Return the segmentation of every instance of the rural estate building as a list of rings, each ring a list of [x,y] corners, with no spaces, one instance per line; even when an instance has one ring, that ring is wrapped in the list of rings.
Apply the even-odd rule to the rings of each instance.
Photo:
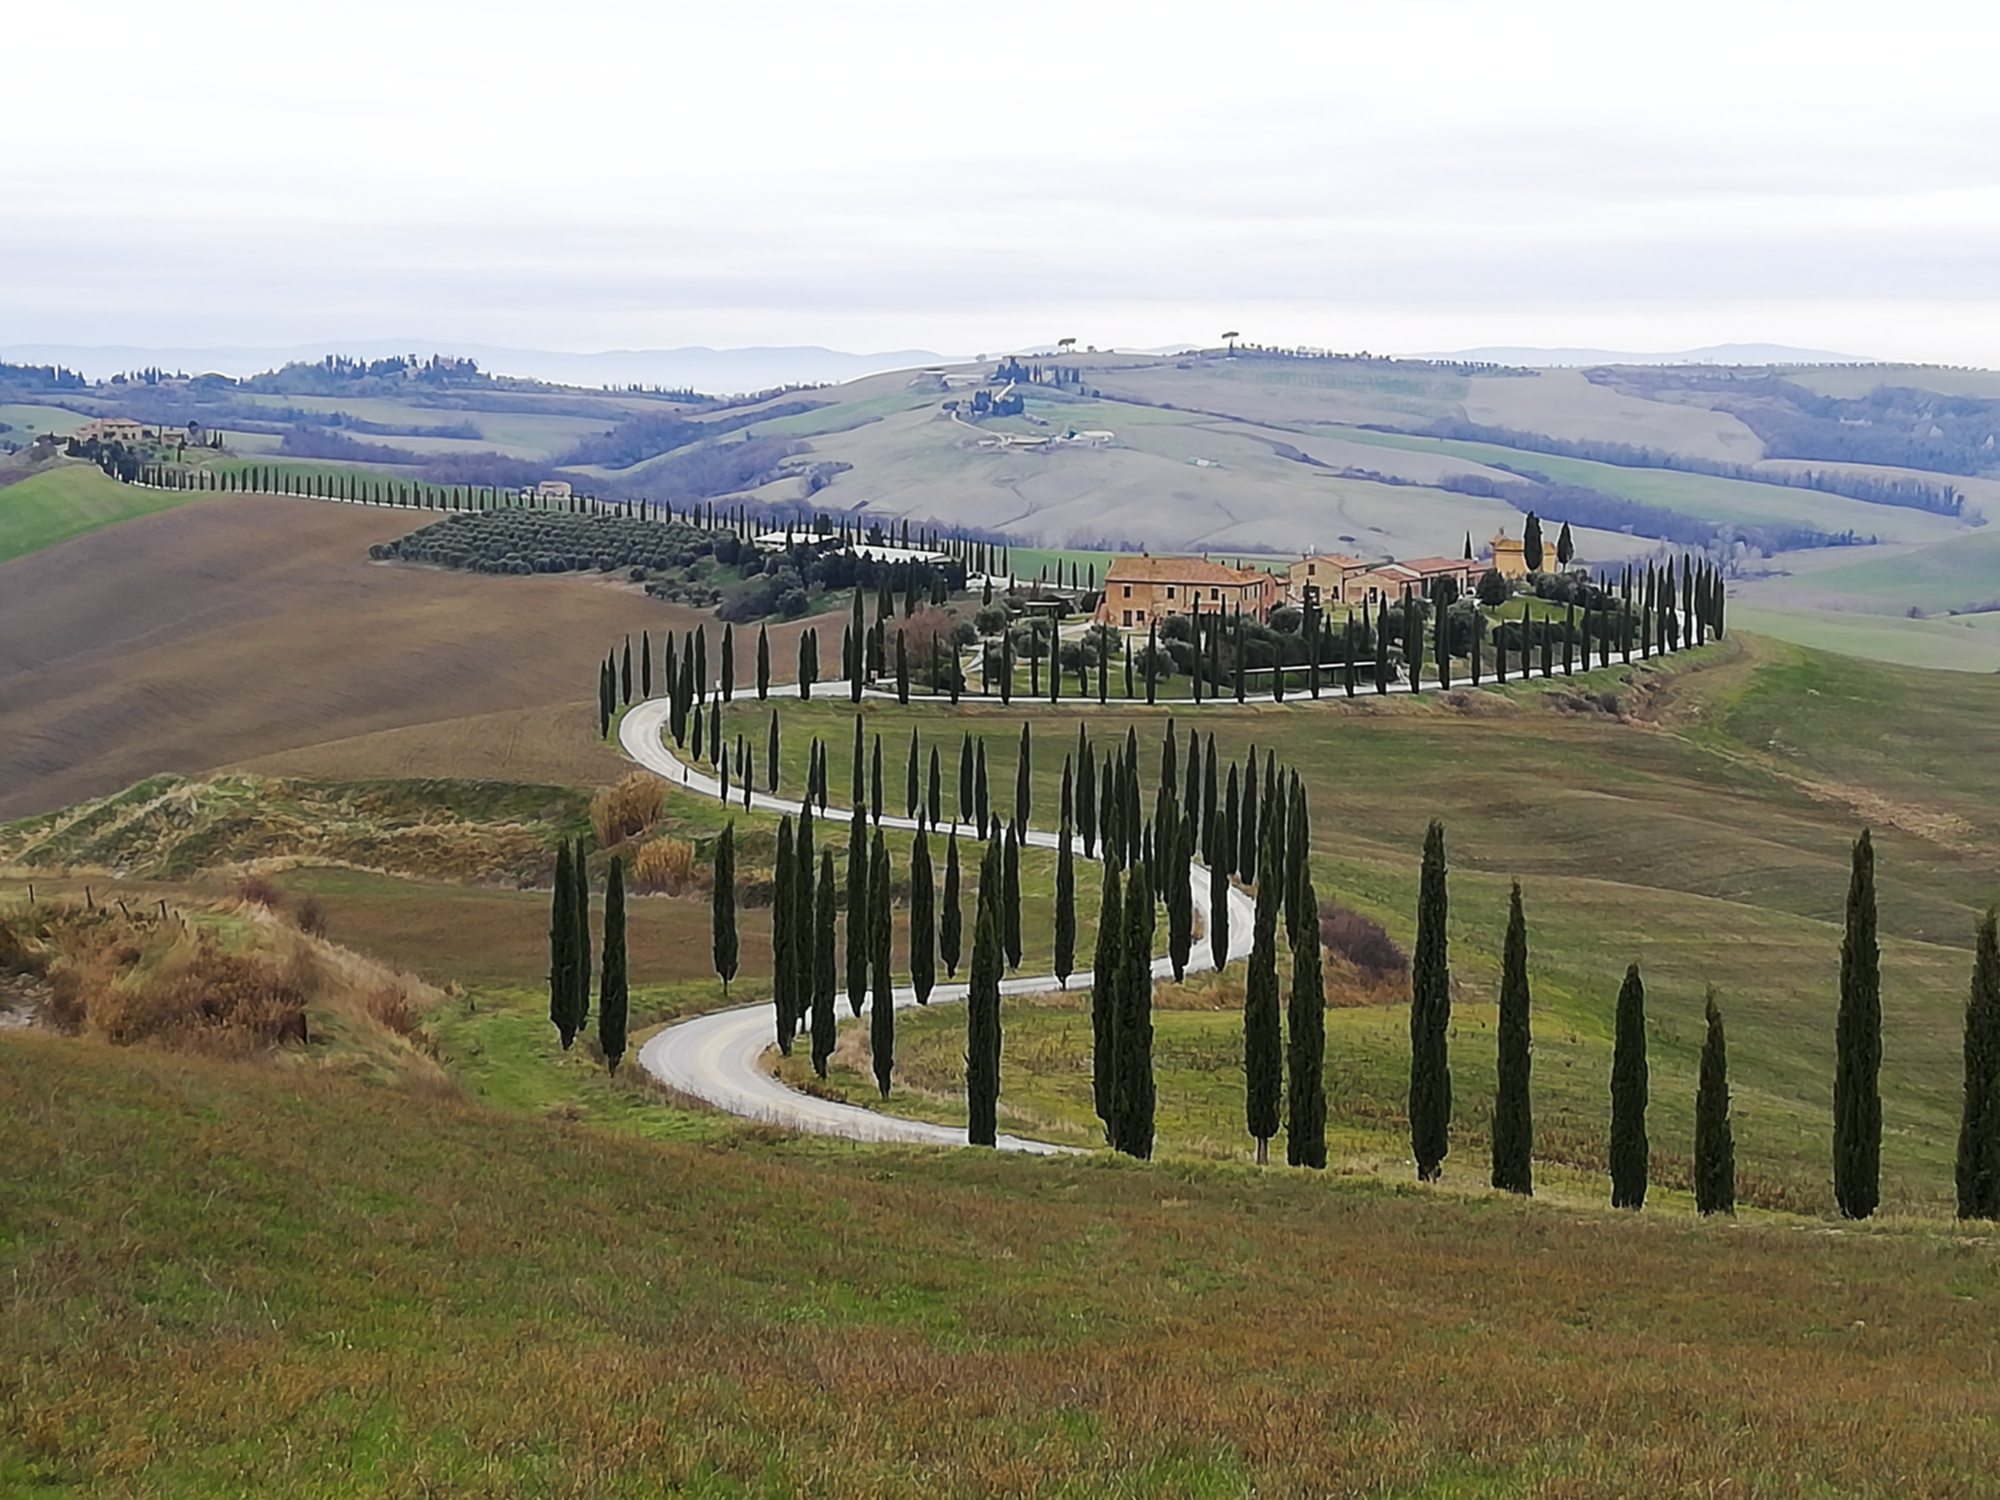
[[[1278,579],[1256,569],[1237,569],[1199,558],[1156,558],[1145,555],[1115,558],[1107,572],[1104,595],[1094,622],[1124,629],[1144,629],[1154,623],[1183,613],[1233,613],[1237,608],[1259,620],[1266,620],[1279,595]]]
[[[1328,605],[1347,602],[1346,585],[1349,579],[1358,577],[1369,570],[1369,565],[1358,559],[1339,554],[1316,554],[1306,556],[1290,565],[1286,599],[1296,606],[1309,602],[1308,590],[1316,590],[1317,603]]]
[[[147,439],[147,432],[141,423],[131,419],[111,417],[97,419],[81,424],[73,435],[79,444],[95,440],[101,443],[119,442],[128,446],[135,446]]]
[[[1398,600],[1410,594],[1425,595],[1439,577],[1450,578],[1457,583],[1461,595],[1470,595],[1487,565],[1474,560],[1433,557],[1381,564],[1361,574],[1350,582],[1347,603],[1373,604],[1383,599]]]

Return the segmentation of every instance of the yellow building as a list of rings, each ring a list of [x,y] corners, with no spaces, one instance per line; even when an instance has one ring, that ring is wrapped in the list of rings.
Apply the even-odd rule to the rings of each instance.
[[[96,440],[102,443],[118,442],[129,446],[135,446],[148,439],[150,435],[140,422],[126,418],[111,417],[95,419],[81,424],[73,435],[79,443]]]
[[[1123,629],[1145,629],[1153,623],[1181,614],[1242,612],[1260,620],[1266,620],[1280,593],[1277,578],[1255,569],[1237,569],[1199,558],[1156,558],[1144,556],[1115,558],[1107,573],[1103,598],[1095,615],[1095,622]]]
[[[1290,565],[1287,598],[1294,606],[1308,603],[1308,590],[1316,590],[1317,601],[1324,606],[1348,603],[1348,582],[1367,572],[1370,565],[1358,559],[1339,554],[1317,554],[1304,557]]]

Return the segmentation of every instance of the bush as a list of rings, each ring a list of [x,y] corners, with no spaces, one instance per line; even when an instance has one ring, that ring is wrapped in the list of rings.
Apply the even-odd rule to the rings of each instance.
[[[650,773],[634,771],[615,786],[600,789],[591,800],[590,819],[600,845],[611,848],[658,822],[664,803],[664,783]]]
[[[371,1018],[386,1029],[406,1038],[414,1035],[418,1024],[417,1014],[406,993],[398,987],[388,986],[372,992],[367,1002],[367,1011]]]
[[[236,893],[238,900],[274,911],[282,909],[285,900],[282,892],[266,878],[260,875],[248,875],[239,882]]]
[[[694,848],[689,842],[672,839],[656,839],[642,846],[635,856],[632,867],[632,885],[635,890],[661,891],[671,895],[677,895],[695,888],[697,884]]]
[[[1489,608],[1497,607],[1505,603],[1510,596],[1511,590],[1507,579],[1495,568],[1488,568],[1481,576],[1476,589],[1477,598],[1480,604]]]
[[[66,1015],[81,1009],[90,1027],[116,1046],[148,1041],[172,1048],[229,1055],[308,1039],[304,1008],[311,970],[299,962],[281,968],[259,958],[222,952],[212,934],[202,933],[190,952],[167,962],[140,986],[90,985],[87,971],[63,971],[78,976],[79,992],[64,1005]]]
[[[1377,922],[1336,903],[1322,902],[1320,908],[1321,939],[1326,948],[1378,979],[1400,978],[1409,972],[1409,959]]]
[[[308,895],[301,903],[296,911],[294,920],[301,931],[313,937],[324,938],[327,932],[327,910],[317,896]]]

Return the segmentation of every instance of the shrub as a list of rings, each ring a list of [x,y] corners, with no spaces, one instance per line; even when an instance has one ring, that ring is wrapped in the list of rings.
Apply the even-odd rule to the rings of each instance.
[[[616,786],[600,789],[592,799],[590,819],[600,845],[610,847],[619,844],[657,822],[662,813],[664,801],[664,783],[650,773],[635,772],[621,780]]]
[[[678,895],[697,886],[694,848],[689,842],[672,839],[656,839],[642,846],[635,856],[632,867],[632,884],[635,889],[657,891]]]
[[[238,900],[274,911],[282,909],[284,898],[282,892],[266,878],[260,875],[248,875],[239,882],[236,893]]]
[[[1380,924],[1337,903],[1322,902],[1320,908],[1321,939],[1326,948],[1377,979],[1399,978],[1409,972],[1409,958],[1395,943]]]
[[[311,936],[324,938],[327,931],[327,910],[318,897],[309,895],[300,904],[295,914],[295,921],[299,929]]]
[[[167,963],[140,985],[93,987],[85,970],[64,971],[79,975],[81,993],[77,998],[91,1028],[117,1046],[148,1042],[182,1050],[235,1054],[308,1039],[304,1008],[311,970],[297,962],[281,968],[258,958],[221,952],[213,935],[204,933],[190,951]]]
[[[406,1038],[414,1034],[418,1024],[416,1012],[405,992],[396,986],[386,986],[371,993],[367,1003],[367,1010],[371,1018],[386,1029]]]

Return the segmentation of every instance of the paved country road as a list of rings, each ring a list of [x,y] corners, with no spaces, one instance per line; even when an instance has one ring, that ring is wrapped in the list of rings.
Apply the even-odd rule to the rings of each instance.
[[[766,1001],[724,1010],[671,1025],[648,1040],[637,1054],[642,1068],[669,1087],[730,1113],[794,1129],[862,1141],[966,1145],[964,1130],[894,1116],[801,1094],[778,1080],[761,1062],[776,1040],[773,1007]],[[720,798],[719,780],[681,761],[662,734],[670,711],[665,699],[652,699],[631,707],[620,724],[620,742],[627,755],[688,795]],[[1232,887],[1230,894],[1230,959],[1247,957],[1252,942],[1255,907],[1249,895]],[[1005,978],[1002,995],[1042,994],[1060,987],[1053,974]],[[1209,906],[1209,871],[1194,863],[1189,872],[1197,924],[1204,923]],[[1000,1148],[1049,1155],[1071,1148],[1002,1135]],[[797,801],[753,791],[751,805],[779,813],[797,812]],[[966,983],[947,983],[932,990],[931,1005],[965,999]],[[1212,967],[1208,942],[1196,939],[1186,967],[1190,973]],[[1054,849],[1059,843],[1058,833],[1030,828],[1023,833],[1027,844]],[[898,1009],[916,1004],[913,989],[895,988],[892,1001]],[[884,814],[882,827],[915,830],[916,820]],[[1088,971],[1070,976],[1072,988],[1088,989],[1092,975]],[[1156,976],[1171,977],[1171,961],[1160,957],[1152,965]],[[739,784],[730,790],[731,805],[742,805]],[[847,812],[829,806],[828,817]]]

